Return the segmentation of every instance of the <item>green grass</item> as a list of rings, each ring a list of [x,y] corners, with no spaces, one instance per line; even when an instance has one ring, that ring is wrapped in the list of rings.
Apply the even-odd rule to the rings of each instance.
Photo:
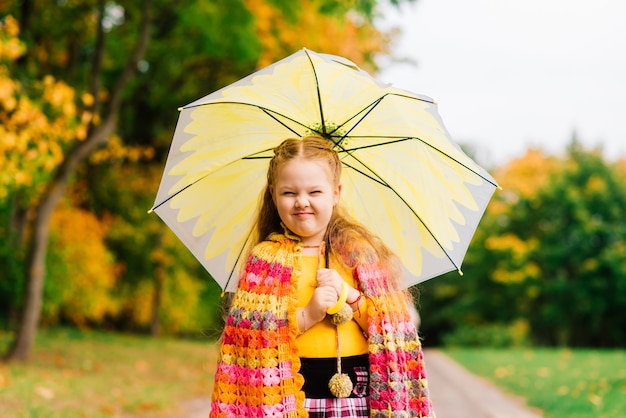
[[[511,393],[524,397],[528,405],[542,409],[544,413],[544,418],[619,418],[626,417],[626,350],[544,349],[540,348],[524,349],[455,349],[445,349],[445,353],[474,373],[487,378],[499,387]]]
[[[39,331],[30,362],[26,364],[0,364],[0,418],[19,418],[130,417],[169,417],[179,409],[181,401],[210,396],[213,381],[215,360],[215,346],[209,341],[185,341],[72,330]],[[0,348],[4,353],[9,341],[9,335],[0,333]]]

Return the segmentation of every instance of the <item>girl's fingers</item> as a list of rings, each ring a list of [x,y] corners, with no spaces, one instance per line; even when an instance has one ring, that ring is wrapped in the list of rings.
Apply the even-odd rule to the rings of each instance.
[[[320,269],[317,273],[317,278],[318,286],[329,286],[333,288],[338,295],[340,293],[343,280],[337,271],[333,269]]]

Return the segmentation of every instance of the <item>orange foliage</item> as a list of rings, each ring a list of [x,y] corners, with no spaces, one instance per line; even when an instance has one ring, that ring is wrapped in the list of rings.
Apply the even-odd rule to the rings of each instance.
[[[24,188],[34,188],[36,193],[46,176],[63,161],[65,149],[74,142],[84,140],[87,135],[87,127],[91,120],[91,113],[77,107],[74,90],[68,85],[49,76],[32,83],[34,90],[28,92],[12,73],[14,61],[24,52],[24,45],[18,40],[19,30],[17,22],[9,15],[0,24],[0,139],[0,198],[6,198],[12,190]]]
[[[64,204],[54,212],[51,225],[51,232],[54,237],[51,250],[59,264],[52,269],[50,279],[55,281],[52,287],[62,294],[54,296],[59,303],[57,307],[48,307],[54,316],[61,314],[76,324],[83,325],[88,321],[100,321],[107,315],[117,312],[117,304],[111,293],[116,284],[117,270],[112,256],[104,242],[109,226],[95,217],[93,213]]]
[[[19,26],[16,20],[12,16],[8,16],[1,21],[0,22],[0,61],[8,60],[9,61],[13,61],[20,57],[24,53],[25,49],[23,43],[19,41],[18,37],[19,33]]]
[[[495,199],[491,202],[487,209],[488,213],[495,214],[499,214],[506,213],[509,209],[510,205],[514,204],[520,197],[530,197],[540,188],[548,183],[551,177],[559,167],[559,161],[556,157],[544,155],[542,151],[533,148],[529,148],[524,156],[512,160],[503,166],[494,171],[494,177],[498,179],[499,183],[503,190],[497,194]]]
[[[149,146],[128,146],[123,144],[121,138],[114,134],[107,142],[105,147],[94,151],[90,156],[90,162],[96,164],[105,162],[109,162],[113,160],[122,160],[132,162],[136,162],[142,160],[151,160],[154,156],[155,152],[153,147]]]
[[[373,64],[370,59],[372,54],[387,51],[387,46],[390,40],[390,36],[379,31],[355,12],[346,18],[340,18],[336,16],[322,15],[317,11],[314,0],[300,2],[301,8],[294,22],[284,16],[281,12],[264,0],[246,0],[246,4],[256,17],[256,30],[263,47],[263,51],[258,63],[258,67],[264,67],[281,58],[305,47],[315,51],[339,55],[348,58],[365,69],[373,71]]]
[[[501,236],[493,236],[486,239],[485,247],[490,250],[496,252],[505,253],[503,259],[507,260],[506,265],[497,265],[492,274],[493,281],[504,283],[510,283],[521,282],[529,278],[539,278],[540,270],[537,264],[529,260],[529,256],[533,254],[539,246],[539,242],[535,239],[523,240],[511,233],[506,233]]]
[[[95,101],[89,93],[77,94],[71,86],[48,75],[41,80],[33,80],[28,90],[18,80],[16,73],[20,70],[14,67],[14,63],[25,51],[24,45],[19,39],[19,28],[17,22],[9,15],[0,24],[0,139],[0,199],[6,198],[13,190],[28,189],[33,191],[32,196],[36,198],[53,171],[63,162],[66,152],[79,141],[83,141],[87,138],[89,126],[98,123],[100,119],[89,110]],[[125,147],[118,137],[113,137],[107,147],[94,153],[91,162],[109,161],[113,159],[134,161],[153,158],[154,150],[149,147]]]
[[[524,156],[512,160],[496,171],[501,184],[504,189],[514,190],[522,196],[527,197],[532,196],[537,189],[547,184],[551,177],[559,167],[559,163],[556,157],[543,155],[543,152],[537,149],[529,148]]]
[[[495,218],[501,216],[506,217],[513,206],[521,198],[532,198],[537,190],[545,186],[556,172],[562,168],[562,161],[553,156],[546,156],[541,150],[529,148],[524,156],[510,161],[494,171],[494,176],[499,182],[503,189],[494,196],[487,209],[487,213]],[[539,246],[539,242],[535,239],[523,240],[510,232],[486,238],[485,245],[486,249],[500,255],[491,276],[494,281],[502,283],[518,283],[526,280],[539,278],[541,273],[540,268],[531,258]]]
[[[193,322],[198,318],[191,311],[201,309],[201,296],[204,285],[198,278],[190,276],[184,269],[174,269],[163,284],[164,288],[161,295],[162,299],[159,314],[159,321],[163,330],[169,333],[175,333],[187,329],[197,329],[207,325]],[[134,288],[125,301],[124,312],[132,318],[133,323],[145,326],[150,324],[154,308],[153,301],[155,286],[154,281],[143,281]]]

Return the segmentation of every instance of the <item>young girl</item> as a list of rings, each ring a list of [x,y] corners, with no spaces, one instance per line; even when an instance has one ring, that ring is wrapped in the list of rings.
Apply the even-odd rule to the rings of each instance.
[[[340,205],[341,185],[341,163],[331,141],[318,137],[308,137],[300,139],[287,139],[276,148],[267,173],[267,183],[256,222],[255,240],[230,307],[222,337],[214,388],[211,417],[434,417],[428,394],[422,351],[415,326],[411,320],[412,298],[401,286],[401,267],[395,255],[375,236],[364,227],[349,218]]]

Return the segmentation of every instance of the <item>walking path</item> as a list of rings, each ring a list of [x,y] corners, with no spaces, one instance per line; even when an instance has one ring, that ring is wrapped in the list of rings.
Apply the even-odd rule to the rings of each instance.
[[[540,418],[542,415],[540,411],[533,410],[525,406],[523,400],[504,393],[490,382],[485,379],[475,376],[441,352],[428,348],[425,352],[425,361],[431,399],[438,418]]]
[[[533,410],[525,406],[523,400],[504,393],[485,379],[475,376],[441,352],[434,349],[426,349],[425,358],[431,398],[438,418],[541,418],[541,412]],[[181,407],[187,412],[170,418],[207,418],[210,404],[208,399],[198,399],[186,402]]]

